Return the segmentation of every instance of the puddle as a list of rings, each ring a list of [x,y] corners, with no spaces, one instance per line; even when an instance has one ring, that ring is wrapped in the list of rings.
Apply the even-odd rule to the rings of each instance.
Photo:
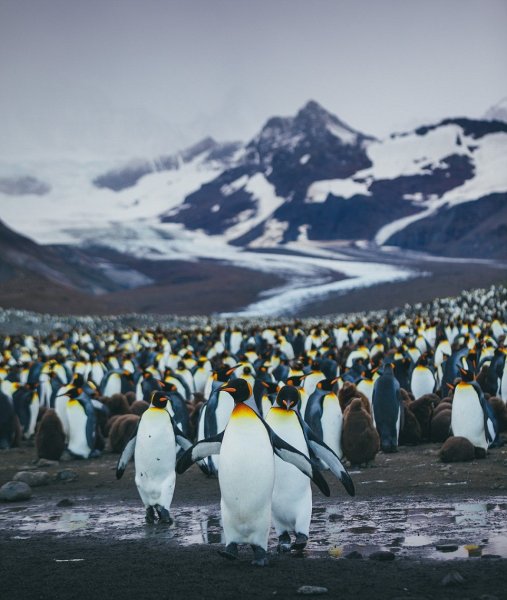
[[[345,556],[355,550],[365,557],[378,550],[388,550],[403,558],[450,560],[456,558],[507,557],[507,498],[503,497],[487,502],[469,502],[445,503],[440,500],[394,502],[388,499],[361,501],[347,500],[328,505],[314,505],[309,543],[305,555],[310,558],[328,556],[329,548],[338,548],[337,555]],[[0,527],[14,540],[24,540],[41,533],[62,537],[70,535],[125,540],[144,539],[179,545],[202,544],[220,545],[224,543],[218,505],[203,507],[174,507],[171,513],[175,523],[170,527],[159,525],[145,525],[144,511],[140,503],[128,501],[119,505],[105,505],[97,512],[97,506],[87,506],[81,501],[78,508],[61,508],[44,504],[24,506],[21,511],[16,507],[0,507]],[[274,549],[277,541],[273,531],[270,540],[270,548]]]

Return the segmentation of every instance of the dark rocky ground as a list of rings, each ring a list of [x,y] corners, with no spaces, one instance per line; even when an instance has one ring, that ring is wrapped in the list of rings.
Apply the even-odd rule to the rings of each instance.
[[[418,599],[442,598],[457,599],[507,599],[507,447],[493,450],[486,459],[444,466],[438,459],[438,445],[427,444],[415,447],[402,447],[397,455],[377,455],[374,467],[352,472],[357,492],[355,499],[347,496],[339,483],[330,480],[333,495],[327,500],[314,489],[314,510],[309,547],[303,556],[276,555],[274,537],[270,542],[271,566],[262,570],[251,566],[249,549],[234,564],[223,560],[216,552],[220,545],[218,481],[205,478],[196,466],[178,478],[172,510],[175,526],[146,526],[133,479],[134,467],[130,464],[122,480],[115,480],[114,471],[117,456],[107,453],[94,460],[68,462],[42,467],[52,475],[66,467],[78,473],[77,481],[55,482],[34,489],[30,501],[0,504],[0,575],[2,599],[141,598],[294,598],[302,585],[323,586],[331,598]],[[0,453],[0,485],[11,479],[16,472],[34,466],[35,450],[30,445]],[[464,543],[486,544],[495,539],[503,558],[453,558],[466,555]],[[388,563],[368,558],[377,549],[388,549],[396,558]],[[445,554],[434,549],[437,542],[460,545],[460,551]],[[463,581],[449,586],[441,585],[446,575],[458,572]],[[352,561],[343,557],[354,547],[364,558]],[[337,545],[340,559],[328,554]],[[65,498],[70,506],[56,506]]]

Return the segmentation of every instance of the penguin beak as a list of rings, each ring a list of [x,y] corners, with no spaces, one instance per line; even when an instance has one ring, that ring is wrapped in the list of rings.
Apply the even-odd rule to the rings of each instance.
[[[221,392],[222,391],[225,391],[229,393],[232,393],[236,391],[236,389],[232,387],[223,387],[223,386],[219,388]]]
[[[282,401],[285,406],[286,410],[289,411],[291,407],[291,405],[290,401],[286,400],[284,400]]]

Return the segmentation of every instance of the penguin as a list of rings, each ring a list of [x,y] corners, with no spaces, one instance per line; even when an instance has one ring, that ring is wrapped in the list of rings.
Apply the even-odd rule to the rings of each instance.
[[[315,434],[327,444],[341,460],[343,454],[341,446],[341,440],[343,420],[342,410],[337,396],[332,390],[336,380],[323,379],[318,382],[315,390],[309,397],[304,417],[305,421]]]
[[[311,367],[311,371],[306,375],[303,385],[303,387],[310,398],[316,387],[318,382],[326,378],[324,374],[321,369],[320,364],[318,360],[314,360]]]
[[[35,438],[35,444],[38,458],[42,458],[50,460],[58,461],[65,449],[66,441],[66,437],[60,420],[54,409],[47,409],[44,414],[38,426]]]
[[[417,399],[426,394],[430,394],[435,391],[436,383],[435,376],[431,368],[427,365],[427,361],[425,355],[419,359],[410,376],[410,386],[409,388],[412,392],[415,398]]]
[[[21,430],[18,417],[8,396],[0,391],[0,449],[7,449],[13,447],[18,446],[21,438]]]
[[[191,447],[191,443],[177,427],[166,408],[168,399],[164,392],[154,391],[151,397],[150,407],[140,418],[136,431],[125,447],[117,464],[116,475],[117,479],[121,478],[130,459],[134,456],[135,472],[135,482],[140,496],[145,508],[145,519],[148,524],[154,524],[157,515],[160,523],[171,525],[173,521],[170,515],[170,511],[175,485],[176,444],[186,449]]]
[[[342,436],[342,447],[344,456],[348,459],[351,465],[364,465],[373,461],[380,448],[380,439],[369,412],[365,410],[364,405],[360,398],[354,398],[347,407],[344,413],[344,418]]]
[[[115,394],[124,394],[129,391],[135,391],[135,385],[133,373],[128,370],[116,369],[111,369],[103,377],[100,387],[100,392],[102,396],[112,397]]]
[[[218,552],[230,561],[238,558],[238,544],[246,543],[251,545],[254,555],[253,565],[264,566],[268,565],[267,548],[271,519],[272,498],[275,474],[274,454],[296,466],[316,483],[325,495],[331,494],[326,481],[305,455],[280,438],[258,414],[250,385],[243,379],[233,379],[221,387],[221,391],[226,391],[233,397],[235,406],[225,430],[212,438],[199,441],[185,452],[178,462],[176,469],[177,473],[183,473],[192,463],[212,454],[220,454],[220,469],[218,475],[221,494],[221,514],[226,548]]]
[[[212,385],[212,390],[207,401],[202,407],[199,415],[197,440],[209,438],[218,434],[225,429],[234,408],[234,400],[227,392],[221,389],[222,385],[234,371],[234,367],[220,367],[214,373],[214,379]],[[198,464],[207,476],[217,476],[219,465],[219,460],[218,456],[211,456],[205,461]]]
[[[376,426],[379,433],[382,451],[389,453],[397,452],[399,435],[400,431],[403,427],[404,413],[399,383],[394,376],[392,363],[387,363],[383,372],[375,382],[373,393],[373,399],[372,403]]]
[[[272,519],[279,540],[278,549],[282,553],[291,549],[299,551],[303,550],[307,544],[312,510],[312,494],[310,480],[293,465],[275,456],[275,480],[272,501]],[[322,456],[331,463],[333,472],[342,482],[350,495],[354,495],[354,487],[350,477],[338,458],[328,446],[318,439],[301,417],[299,412],[300,392],[296,387],[287,384],[278,393],[275,404],[266,417],[266,422],[277,435],[309,458]],[[295,542],[291,545],[291,533],[295,533]]]
[[[253,387],[253,395],[259,414],[266,418],[266,416],[272,407],[272,402],[271,397],[275,397],[279,388],[279,384],[258,379],[255,379]]]
[[[462,380],[457,385],[454,391],[452,406],[451,425],[453,436],[467,438],[475,448],[480,448],[486,451],[495,442],[498,435],[497,427],[492,408],[486,400],[480,387],[473,379],[473,374],[462,369]]]
[[[28,383],[23,386],[15,386],[16,388],[12,395],[13,405],[22,429],[22,434],[24,439],[30,439],[34,434],[40,407],[39,396],[35,384]]]
[[[88,395],[82,387],[74,387],[64,393],[68,398],[66,406],[67,422],[69,428],[67,450],[74,456],[80,458],[91,458],[99,455],[99,452],[95,449],[96,435],[96,421],[95,410],[92,402]]]

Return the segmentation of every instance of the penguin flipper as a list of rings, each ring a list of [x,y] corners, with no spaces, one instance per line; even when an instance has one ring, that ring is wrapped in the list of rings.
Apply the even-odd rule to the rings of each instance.
[[[334,451],[325,444],[322,440],[318,438],[307,424],[303,420],[300,414],[296,413],[308,444],[309,449],[317,458],[326,463],[333,474],[341,481],[349,495],[354,496],[355,492],[354,484],[349,474],[339,458]]]
[[[316,457],[325,462],[331,471],[341,482],[350,496],[355,496],[355,489],[354,484],[349,474],[336,454],[324,443],[315,439],[309,439],[309,447]]]
[[[221,433],[213,437],[201,440],[186,450],[177,462],[176,467],[176,472],[181,475],[184,472],[194,463],[208,456],[220,453],[221,445],[224,433],[223,431]]]
[[[330,490],[326,481],[320,472],[312,463],[308,457],[286,442],[270,429],[271,440],[274,452],[281,459],[295,466],[303,473],[311,479],[325,496],[330,496]]]
[[[130,461],[134,454],[136,444],[137,436],[137,428],[135,433],[125,447],[118,461],[116,471],[116,478],[119,479],[122,477],[125,470],[129,461]]]
[[[171,419],[176,443],[185,451],[189,449],[192,445],[192,443],[183,433],[173,419]]]

